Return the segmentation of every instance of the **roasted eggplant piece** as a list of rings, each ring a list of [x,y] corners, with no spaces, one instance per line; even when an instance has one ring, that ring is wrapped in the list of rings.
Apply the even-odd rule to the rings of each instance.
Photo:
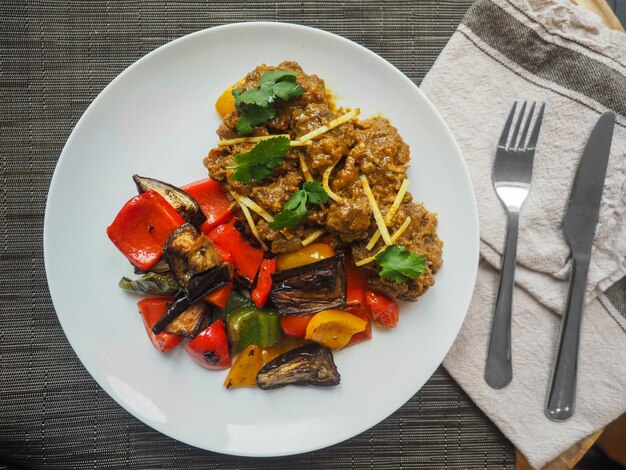
[[[218,288],[222,287],[230,282],[232,267],[228,264],[222,264],[222,257],[210,239],[196,230],[191,224],[184,224],[172,233],[165,244],[164,257],[188,298],[193,301]]]
[[[149,272],[139,278],[132,280],[123,276],[119,282],[119,287],[129,292],[142,295],[174,296],[182,289],[177,280],[170,274],[158,274],[153,272]]]
[[[208,304],[201,300],[195,302],[189,300],[185,295],[180,295],[169,307],[152,328],[153,334],[158,334],[164,331],[175,334],[187,337],[192,337],[204,328],[206,328],[210,322],[211,314]]]
[[[272,274],[273,285],[270,295],[271,300],[277,308],[280,315],[301,315],[318,312],[323,310],[343,307],[346,302],[346,271],[344,254],[328,258],[314,263],[276,272]]]
[[[222,264],[203,273],[198,274],[191,277],[185,291],[188,298],[196,300],[219,288],[223,287],[231,282],[232,276],[232,266],[229,264]]]
[[[215,247],[212,241],[205,235],[199,232],[190,224],[184,224],[172,232],[166,242],[164,250],[164,257],[172,270],[175,276],[185,288],[193,275],[205,272],[222,263],[222,258],[219,252]]]
[[[181,336],[189,338],[193,338],[202,330],[209,326],[211,316],[208,304],[201,300],[192,304],[165,327],[164,331]]]
[[[331,386],[340,384],[340,377],[333,359],[332,353],[329,348],[316,343],[311,343],[285,353],[268,362],[257,374],[256,381],[259,388],[266,390],[277,388],[287,385],[302,385]]]
[[[158,321],[157,321],[152,328],[153,334],[158,334],[165,330],[168,324],[170,324],[178,315],[182,314],[185,310],[191,306],[193,302],[191,302],[182,292],[168,308]]]
[[[140,194],[149,190],[153,190],[162,196],[181,216],[184,220],[197,227],[205,221],[206,217],[203,213],[199,205],[195,199],[187,193],[181,189],[168,183],[158,180],[137,175],[133,175],[133,179]]]

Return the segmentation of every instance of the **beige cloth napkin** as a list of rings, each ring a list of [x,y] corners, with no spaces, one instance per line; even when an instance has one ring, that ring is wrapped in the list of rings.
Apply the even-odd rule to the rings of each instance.
[[[474,295],[466,321],[443,365],[479,406],[528,459],[533,466],[542,467],[578,441],[602,427],[626,411],[626,319],[601,292],[626,275],[626,35],[606,29],[597,18],[564,0],[477,0],[420,87],[440,111],[460,144],[472,177],[479,210],[481,241],[481,261]],[[590,268],[586,309],[582,329],[575,417],[563,423],[551,422],[544,414],[544,406],[568,283],[570,253],[561,231],[564,208],[583,147],[599,115],[608,108],[616,112],[617,120]],[[484,382],[484,367],[506,225],[505,213],[490,183],[496,143],[513,99],[546,100],[547,108],[535,158],[532,189],[521,214],[512,332],[513,380],[504,390],[493,390]]]

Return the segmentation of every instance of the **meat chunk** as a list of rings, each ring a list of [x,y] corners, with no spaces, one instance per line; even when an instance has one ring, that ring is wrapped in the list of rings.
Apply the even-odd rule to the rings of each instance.
[[[326,221],[326,227],[337,235],[345,242],[351,242],[364,236],[371,223],[371,208],[365,198],[356,198],[354,199],[345,199],[341,202],[330,205]]]
[[[334,116],[329,106],[323,103],[310,103],[303,109],[294,109],[292,116],[291,129],[295,137],[300,137],[326,124],[335,117]]]
[[[410,215],[411,221],[407,229],[396,243],[408,250],[426,257],[426,273],[416,279],[400,284],[378,277],[378,263],[374,261],[363,266],[373,274],[368,281],[368,285],[372,289],[402,300],[414,301],[435,283],[434,274],[439,270],[442,264],[442,242],[438,237],[436,232],[437,224],[436,214],[426,210],[422,204],[404,203],[397,212],[389,229],[393,234]],[[371,251],[365,249],[366,242],[359,243],[352,246],[353,260],[358,261],[371,256],[385,247],[384,243],[380,240]]]
[[[283,162],[261,181],[255,181],[245,184],[232,179],[234,156],[252,149],[254,143],[246,142],[211,150],[204,163],[213,178],[221,182],[225,189],[248,197],[273,216],[282,211],[289,198],[301,188],[306,178],[321,182],[327,174],[329,188],[338,196],[321,205],[307,203],[308,215],[295,225],[279,231],[270,228],[267,221],[252,210],[251,215],[260,238],[277,254],[297,250],[310,235],[324,229],[331,237],[333,247],[339,250],[350,249],[356,261],[370,257],[385,246],[380,239],[372,251],[365,248],[377,228],[360,179],[361,175],[366,175],[375,199],[383,215],[387,214],[407,174],[407,167],[410,157],[410,148],[389,120],[380,115],[360,121],[353,119],[314,138],[306,145],[292,145]],[[287,61],[275,66],[261,65],[248,74],[241,83],[241,89],[247,90],[257,86],[264,73],[277,69],[297,72],[296,80],[303,90],[302,96],[287,101],[277,100],[274,104],[277,115],[268,122],[254,127],[254,136],[287,134],[294,140],[329,123],[348,111],[336,107],[333,96],[327,90],[323,80],[313,74],[306,74],[296,62]],[[419,204],[413,203],[411,193],[406,193],[398,211],[388,227],[390,233],[394,234],[408,217],[412,217],[408,227],[396,243],[415,253],[423,254],[427,260],[427,272],[417,279],[400,284],[380,279],[377,261],[364,265],[370,274],[369,287],[390,296],[413,301],[434,283],[434,275],[441,266],[442,243],[436,233],[437,217]],[[223,118],[218,134],[223,140],[239,137],[236,130],[239,113],[234,111]],[[302,163],[308,168],[308,174],[303,174]]]
[[[355,160],[361,173],[367,176],[371,187],[376,188],[375,196],[378,202],[391,204],[402,182],[406,177],[406,165],[410,158],[409,146],[403,140],[396,129],[385,117],[376,117],[360,122],[361,129],[355,130],[355,144],[348,155]]]
[[[267,184],[255,186],[251,189],[251,197],[265,209],[272,213],[276,213],[282,210],[284,204],[295,192],[299,190],[300,186],[304,180],[299,171],[291,171]]]

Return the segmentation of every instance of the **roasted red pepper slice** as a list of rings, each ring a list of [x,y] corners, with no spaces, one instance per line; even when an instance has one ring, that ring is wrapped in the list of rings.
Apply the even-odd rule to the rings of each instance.
[[[277,271],[277,261],[275,257],[271,259],[264,259],[261,264],[256,286],[252,293],[252,299],[257,306],[257,307],[262,308],[267,300],[269,296],[272,285],[272,281],[271,274]]]
[[[363,269],[355,266],[351,258],[352,257],[346,259],[347,283],[346,300],[347,306],[362,305],[365,303],[365,293],[367,289],[367,275]]]
[[[216,290],[205,296],[204,295],[204,300],[216,306],[221,309],[225,307],[233,287],[234,282],[232,280],[230,283]]]
[[[368,307],[364,305],[358,306],[350,306],[344,310],[366,321],[367,325],[364,331],[360,332],[354,334],[348,343],[347,346],[353,345],[358,343],[364,341],[371,339],[372,335],[371,328],[371,318]]]
[[[175,348],[183,339],[183,337],[164,332],[154,335],[152,328],[162,316],[174,299],[161,297],[159,298],[149,298],[141,300],[137,304],[139,311],[142,316],[145,328],[152,343],[157,350],[161,352]]]
[[[399,307],[396,302],[379,293],[369,290],[367,290],[365,296],[366,305],[370,308],[371,315],[373,319],[382,325],[388,327],[394,327],[397,325],[399,313]]]
[[[130,261],[134,265],[143,270],[148,270],[161,258],[166,240],[173,231],[185,223],[183,219],[169,203],[159,194],[151,190],[132,198],[124,205],[112,223],[107,229],[108,236],[116,246]]]
[[[225,263],[233,263],[233,257],[230,252],[225,249],[219,245],[214,243],[215,248],[218,250],[222,258],[222,262]]]
[[[199,364],[207,369],[218,370],[225,369],[231,366],[231,358],[228,346],[228,341],[224,323],[221,319],[218,319],[206,329],[198,334],[195,338],[186,345],[186,350],[193,359]]]
[[[307,327],[310,321],[315,315],[315,312],[311,314],[299,315],[288,315],[280,317],[280,325],[283,332],[287,335],[294,337],[305,337]]]
[[[264,256],[263,250],[255,247],[246,239],[235,225],[239,222],[235,217],[229,222],[219,226],[207,234],[212,241],[227,251],[231,254],[234,266],[238,274],[246,279],[248,284],[251,286],[256,276]]]
[[[181,188],[196,200],[207,219],[201,226],[202,231],[208,232],[217,226],[226,222],[231,218],[233,213],[231,208],[232,202],[223,190],[221,186],[217,181],[208,178],[186,185]]]

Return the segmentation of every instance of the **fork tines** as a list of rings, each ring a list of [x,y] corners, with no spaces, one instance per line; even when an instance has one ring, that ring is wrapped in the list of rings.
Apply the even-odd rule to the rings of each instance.
[[[541,102],[533,102],[526,114],[527,101],[522,101],[512,133],[511,128],[518,106],[517,100],[513,105],[508,116],[499,141],[497,146],[507,150],[511,149],[523,151],[533,149],[536,147],[545,107],[545,103]],[[527,142],[528,132],[533,121],[534,123],[530,137]],[[521,136],[518,134],[521,128],[523,123],[523,130]],[[539,105],[537,114],[535,111],[538,103]]]

